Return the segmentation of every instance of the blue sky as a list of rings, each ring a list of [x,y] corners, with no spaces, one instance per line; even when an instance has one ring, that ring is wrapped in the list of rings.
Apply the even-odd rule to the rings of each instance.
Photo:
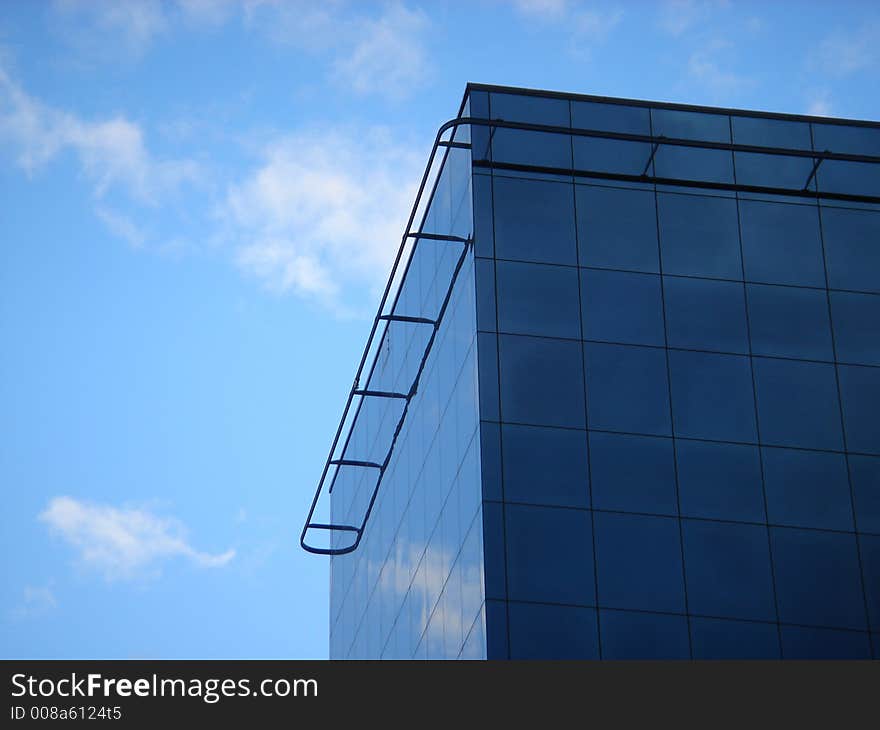
[[[6,0],[0,8],[0,463],[3,579],[0,589],[0,655],[7,657],[324,657],[327,653],[328,562],[298,549],[300,529],[436,128],[456,113],[467,80],[578,92],[871,119],[880,119],[880,9],[870,2],[581,2],[561,0],[366,3],[205,0],[99,2]]]

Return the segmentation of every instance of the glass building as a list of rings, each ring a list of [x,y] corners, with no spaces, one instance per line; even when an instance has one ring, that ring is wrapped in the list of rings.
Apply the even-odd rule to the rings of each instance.
[[[470,84],[458,114],[440,133],[303,536],[304,547],[331,553],[331,658],[880,658],[880,124],[531,91]]]

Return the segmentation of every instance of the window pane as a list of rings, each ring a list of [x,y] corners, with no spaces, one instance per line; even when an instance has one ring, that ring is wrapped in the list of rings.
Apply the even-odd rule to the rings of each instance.
[[[593,507],[597,509],[615,510],[673,515],[677,513],[675,485],[675,470],[672,445],[672,440],[667,438],[634,436],[593,432],[589,436],[593,493]]]
[[[739,204],[745,272],[747,280],[759,282],[825,287],[825,276],[817,207],[741,200]]]
[[[568,135],[509,129],[498,127],[492,137],[492,148],[493,160],[514,163],[571,168],[571,142]],[[570,123],[569,104],[567,100],[539,96],[490,93],[491,118],[495,119],[569,127]]]
[[[506,599],[507,595],[506,570],[506,561],[504,545],[504,518],[503,507],[500,503],[492,502],[484,502],[482,508],[485,582],[485,590],[486,598]]]
[[[602,650],[603,659],[614,660],[656,660],[689,659],[690,655],[687,618],[683,616],[609,610],[600,610]]]
[[[498,318],[500,331],[524,334],[533,334],[545,336],[580,338],[578,271],[575,267],[551,266],[498,261],[496,265],[498,293]]]
[[[728,115],[666,109],[652,109],[651,112],[653,132],[656,136],[730,143],[730,123]]]
[[[578,430],[509,425],[502,426],[502,437],[504,472],[504,493],[506,501],[588,508],[589,504],[589,488],[586,433]]]
[[[658,193],[658,200],[663,273],[733,279],[742,279],[736,200],[725,198],[666,193]]]
[[[484,420],[496,421],[500,420],[499,409],[499,386],[497,337],[496,333],[477,333],[477,345],[479,388],[479,404],[480,418]]]
[[[880,533],[880,459],[874,457],[850,455],[849,462],[855,505],[857,529],[864,532]]]
[[[693,613],[719,617],[774,621],[776,617],[767,528],[761,526],[703,521],[683,520],[682,524],[685,558],[685,570],[689,610]]]
[[[508,640],[508,626],[507,622],[508,606],[507,601],[495,600],[486,600],[486,625],[487,659],[509,659]]]
[[[788,528],[771,528],[771,540],[780,622],[837,628],[866,629],[865,611],[854,535],[813,530],[803,530]]]
[[[859,452],[880,455],[880,420],[877,415],[880,411],[880,369],[855,366],[838,366],[839,377],[848,450]]]
[[[753,362],[756,384],[758,409],[761,438],[764,443],[783,446],[840,450],[843,445],[834,366],[829,364],[755,358]]]
[[[794,149],[811,150],[811,134],[809,124],[804,122],[746,116],[733,116],[731,119],[733,135],[733,140],[736,144],[751,145]]]
[[[573,101],[571,106],[572,122],[573,126],[577,128],[619,132],[633,134],[650,134],[650,118],[648,108],[623,104],[619,104],[595,102]]]
[[[874,163],[834,160],[825,160],[821,165],[816,174],[817,186],[821,191],[854,195],[861,195],[876,196],[880,195],[880,165]]]
[[[838,124],[825,124],[813,123],[814,149],[853,154],[880,155],[880,130],[876,127],[853,126]]]
[[[868,634],[862,632],[792,626],[781,626],[783,658],[789,660],[854,660],[871,658],[871,650]]]
[[[670,435],[668,389],[665,354],[662,349],[630,346],[586,343],[584,347],[588,384],[588,412],[590,428],[658,435]]]
[[[812,171],[813,162],[811,158],[741,152],[734,152],[736,178],[737,184],[765,187],[785,188],[799,190],[803,189],[808,180]],[[815,179],[811,179],[808,189],[815,190],[816,185]]]
[[[575,170],[605,172],[628,175],[642,175],[650,158],[651,144],[641,142],[609,139],[594,137],[574,136],[574,150]]]
[[[742,284],[730,282],[671,277],[664,277],[664,294],[669,347],[676,347],[742,353],[748,353],[748,339],[745,310],[745,298]]]
[[[870,535],[861,535],[860,540],[860,553],[861,557],[866,600],[870,627],[875,630],[880,628],[880,536]]]
[[[578,241],[581,265],[654,273],[659,272],[655,197],[653,191],[631,189],[576,185]]]
[[[764,522],[764,502],[759,454],[756,447],[743,445],[713,443],[683,440],[676,440],[676,448],[680,504],[682,516]]]
[[[845,456],[838,454],[776,448],[764,448],[763,453],[765,484],[769,522],[782,525],[843,530],[854,530],[849,483]]]
[[[506,521],[508,588],[510,600],[587,605],[595,605],[592,536],[590,513],[584,510],[516,505],[505,505]]]
[[[830,296],[836,348],[839,361],[857,364],[880,365],[880,296],[832,291]]]
[[[496,296],[495,263],[492,259],[475,258],[476,312],[478,330],[494,332],[498,329],[496,307],[497,300]]]
[[[692,617],[691,628],[694,659],[719,660],[776,659],[780,656],[777,626],[773,624]]]
[[[529,424],[583,428],[585,424],[584,411],[584,387],[581,342],[508,335],[501,335],[500,340],[501,366],[501,395],[503,420]]]
[[[613,342],[663,346],[664,342],[660,279],[657,275],[586,269],[581,271],[581,289],[583,321],[583,338]]]
[[[756,442],[754,403],[752,392],[752,377],[748,357],[681,351],[670,351],[669,356],[673,412],[675,431],[677,436],[746,442]]]
[[[501,441],[499,424],[489,421],[480,421],[480,446],[482,493],[482,499],[502,501],[501,483]]]
[[[474,227],[474,248],[475,256],[482,257],[494,257],[494,237],[492,207],[492,177],[488,175],[473,174],[473,205]]]
[[[828,303],[825,291],[784,286],[749,284],[747,288],[753,354],[820,360],[833,360],[833,351],[828,313]]]
[[[680,613],[684,611],[684,593],[678,520],[674,518],[596,512],[595,517],[598,573],[599,604],[605,607],[663,611]]]
[[[509,178],[496,176],[494,180],[494,206],[495,250],[498,258],[575,265],[577,261],[575,245],[574,205],[571,185],[566,183]]]
[[[658,148],[653,161],[656,177],[692,181],[703,181],[721,183],[733,183],[733,163],[732,152],[725,150],[695,148],[666,144],[661,144]]]
[[[876,245],[880,238],[880,212],[839,208],[822,207],[822,225],[828,269],[828,279],[830,288],[854,290],[880,293],[880,245]]]
[[[541,605],[514,602],[510,602],[510,659],[536,659],[557,660],[598,659],[598,639],[595,609],[569,606]]]

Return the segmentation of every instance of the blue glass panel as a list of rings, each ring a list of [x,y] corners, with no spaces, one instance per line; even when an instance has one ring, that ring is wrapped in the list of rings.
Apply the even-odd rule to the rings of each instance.
[[[510,639],[511,659],[538,659],[557,660],[598,659],[598,642],[596,610],[591,608],[510,602],[509,606],[510,618]]]
[[[880,459],[874,457],[849,455],[849,464],[856,515],[856,523],[858,531],[876,533],[880,534]]]
[[[763,453],[766,498],[769,522],[788,526],[848,530],[854,530],[849,482],[845,456],[840,454],[773,448],[764,448]]]
[[[675,347],[741,353],[748,353],[748,332],[746,324],[745,299],[742,283],[671,277],[664,277],[664,296],[669,347]]]
[[[862,565],[865,595],[870,628],[874,631],[880,630],[880,536],[874,535],[862,535],[859,540],[860,554]]]
[[[489,421],[481,421],[480,426],[480,446],[482,493],[482,499],[502,501],[501,452],[500,424]]]
[[[696,148],[665,144],[660,144],[654,159],[654,170],[656,177],[690,181],[704,181],[720,183],[730,183],[734,182],[732,152],[724,150]]]
[[[833,152],[852,154],[875,155],[880,155],[880,128],[867,126],[854,126],[842,124],[825,124],[813,123],[814,150],[829,150]]]
[[[690,659],[690,653],[687,618],[683,616],[645,613],[628,611],[619,611],[603,609],[600,613],[602,652],[603,659],[614,660],[657,660]]]
[[[745,274],[748,281],[808,286],[825,286],[825,274],[817,208],[813,206],[797,205],[741,200],[739,204]]]
[[[838,370],[848,450],[865,453],[880,455],[880,420],[877,415],[880,411],[880,369],[871,367],[849,366],[839,366]]]
[[[492,138],[492,160],[524,164],[571,168],[571,142],[568,135],[519,130],[497,127]],[[562,99],[518,94],[490,93],[491,118],[496,119],[568,127],[570,123],[569,101]]]
[[[697,438],[752,442],[756,440],[755,418],[751,371],[748,358],[739,356],[680,351],[669,351],[669,358],[674,426],[676,435]]]
[[[501,335],[500,339],[502,411],[504,421],[541,425],[583,428],[585,424],[583,366],[580,342],[510,335]]]
[[[694,659],[713,660],[741,660],[778,659],[780,655],[778,632],[775,624],[691,617],[691,630]]]
[[[837,357],[839,361],[856,364],[873,365],[880,365],[880,296],[833,291],[830,294]]]
[[[505,505],[506,523],[508,587],[510,600],[518,600],[582,605],[595,605],[595,591],[591,520],[589,511],[563,508]]]
[[[578,339],[580,334],[578,270],[573,267],[554,266],[498,261],[496,265],[498,293],[498,321],[500,331],[522,334],[533,334],[551,337],[568,337]]]
[[[473,125],[470,130],[473,160],[487,160],[491,158],[489,141],[490,131],[488,126],[478,125]],[[481,91],[473,91],[469,93],[468,113],[473,117],[483,119],[489,119],[489,96],[487,92]]]
[[[504,549],[504,533],[503,508],[501,504],[493,502],[484,502],[482,506],[484,558],[485,584],[485,594],[487,599],[506,599],[507,595],[505,550]]]
[[[507,502],[516,502],[585,508],[589,507],[589,486],[586,433],[578,430],[510,425],[505,424],[502,428],[502,438],[504,473],[504,495]]]
[[[670,435],[668,391],[665,352],[661,349],[619,345],[584,343],[584,351],[587,371],[588,391],[588,415],[590,428],[658,435]]]
[[[691,613],[720,617],[772,621],[776,619],[767,528],[762,526],[705,521],[682,520],[685,561],[685,571],[689,609]]]
[[[776,445],[838,450],[843,446],[834,365],[828,364],[755,358],[753,362],[756,382],[757,400],[761,438],[764,443]]]
[[[781,626],[783,658],[789,660],[859,660],[872,658],[868,634],[863,632],[793,626]]]
[[[615,510],[673,515],[677,513],[675,485],[675,468],[671,438],[649,437],[591,432],[589,436],[593,498],[593,507],[597,509]]]
[[[583,338],[588,339],[624,343],[662,346],[664,342],[661,289],[659,276],[651,274],[627,273],[586,269],[581,271],[581,283]]]
[[[761,467],[757,448],[752,446],[682,440],[676,440],[676,446],[680,507],[683,516],[764,522],[764,499],[762,490]]]
[[[497,335],[493,333],[478,333],[477,340],[477,345],[479,388],[479,414],[481,419],[499,421],[499,391]]]
[[[616,172],[626,174],[641,174],[650,156],[651,145],[645,142],[626,141],[597,138],[573,136],[575,168],[580,169]],[[572,102],[572,125],[577,128],[647,135],[651,133],[648,108],[593,102]]]
[[[492,259],[475,258],[476,315],[477,319],[477,329],[484,331],[497,331],[496,306],[495,263]]]
[[[734,152],[736,182],[741,185],[783,188],[799,190],[803,189],[810,178],[813,166],[813,158],[749,153],[751,152]],[[808,189],[815,190],[816,184],[815,179],[810,180]]]
[[[651,109],[651,115],[654,135],[675,138],[720,142],[730,142],[730,122],[727,115],[688,111],[665,109]]]
[[[473,205],[474,227],[474,254],[478,257],[494,257],[494,236],[492,190],[492,176],[474,173],[473,178]]]
[[[487,659],[509,659],[508,639],[507,602],[498,600],[486,600],[486,625]]]
[[[682,613],[685,607],[678,522],[676,518],[595,512],[599,602],[602,607],[639,609]]]
[[[655,197],[653,191],[618,188],[576,185],[578,244],[581,265],[654,273],[659,271]]]
[[[761,117],[743,116],[731,116],[734,143],[742,145],[751,145],[806,150],[812,150],[810,123]]]
[[[736,200],[725,198],[667,193],[658,193],[658,207],[663,273],[733,279],[742,279],[742,272]]]
[[[771,528],[771,540],[780,622],[836,628],[867,629],[855,537],[851,534],[785,528]]]
[[[495,176],[494,181],[494,201],[495,251],[498,258],[537,262],[575,265],[577,261],[574,214],[574,198],[570,184],[549,181],[518,179]]]
[[[880,212],[839,208],[822,207],[821,217],[828,271],[828,284],[832,288],[880,293],[880,246],[876,245],[880,237]]]
[[[820,360],[833,360],[833,353],[826,292],[822,290],[755,284],[751,284],[747,286],[752,347],[753,354]]]

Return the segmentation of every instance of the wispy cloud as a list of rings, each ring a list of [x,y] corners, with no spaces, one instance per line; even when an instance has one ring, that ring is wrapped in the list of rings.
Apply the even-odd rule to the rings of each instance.
[[[169,24],[165,7],[160,0],[126,0],[122,3],[115,0],[55,0],[53,6],[56,16],[58,29],[70,44],[91,55],[104,54],[109,58],[122,52],[135,57],[142,55],[157,38],[168,30]]]
[[[401,98],[407,95],[429,76],[429,67],[424,46],[424,36],[429,24],[426,14],[419,10],[410,10],[401,5],[393,5],[378,18],[362,18],[352,36],[357,40],[334,62],[333,75],[338,82],[360,94],[379,94],[395,98]]]
[[[880,21],[867,22],[858,28],[834,31],[822,40],[818,48],[817,61],[822,70],[833,75],[844,76],[870,69],[876,69],[880,63]]]
[[[713,13],[729,6],[729,0],[667,0],[660,5],[658,20],[658,24],[661,30],[675,37],[679,37],[699,28],[712,18]]]
[[[228,564],[235,555],[234,549],[217,554],[201,552],[192,547],[187,540],[185,527],[178,520],[158,516],[146,509],[120,508],[108,505],[83,502],[67,496],[53,498],[38,518],[75,550],[82,565],[100,571],[108,580],[143,577],[156,574],[161,564],[168,559],[183,557],[199,567],[218,567]]]
[[[388,130],[376,128],[360,134],[348,129],[302,131],[280,138],[265,147],[260,164],[241,181],[231,186],[219,212],[226,234],[237,250],[237,261],[242,270],[261,279],[270,290],[295,293],[346,314],[359,307],[358,297],[351,297],[350,288],[361,293],[383,280],[400,238],[413,199],[421,161],[419,153],[396,142]]]
[[[830,92],[826,89],[820,89],[812,92],[808,97],[807,114],[818,116],[831,116],[832,112],[832,105]]]
[[[86,120],[68,112],[54,108],[29,95],[0,67],[0,144],[10,146],[19,165],[29,174],[33,174],[62,152],[70,150],[76,154],[82,171],[92,184],[94,194],[100,198],[111,188],[119,186],[143,202],[154,203],[162,195],[175,191],[181,184],[197,180],[199,176],[198,164],[188,159],[160,159],[151,154],[146,146],[140,126],[121,116],[95,121]]]
[[[687,71],[692,81],[697,82],[716,98],[725,99],[753,86],[757,82],[751,77],[729,70],[729,66],[733,65],[727,57],[734,49],[733,45],[729,42],[721,40],[713,40],[690,54],[687,66]]]
[[[48,614],[57,607],[57,599],[50,585],[38,586],[26,585],[23,589],[19,603],[8,614],[14,620],[22,620],[39,617]]]
[[[519,14],[531,22],[537,21],[564,33],[568,43],[569,50],[580,56],[587,55],[593,46],[604,41],[623,19],[624,13],[621,7],[599,7],[592,3],[579,2],[578,0],[513,0],[514,7]]]

